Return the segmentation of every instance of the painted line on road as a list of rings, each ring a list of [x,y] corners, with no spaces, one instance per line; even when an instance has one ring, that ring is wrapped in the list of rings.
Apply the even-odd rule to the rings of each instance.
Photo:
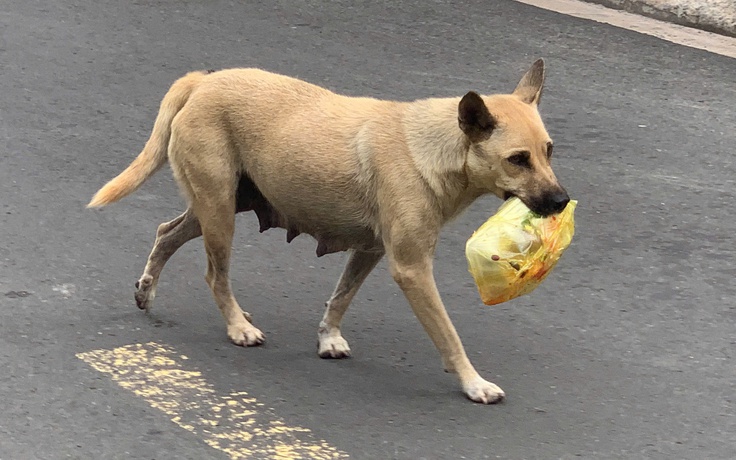
[[[310,429],[289,426],[275,416],[260,403],[245,392],[238,392],[225,396],[217,395],[213,386],[202,378],[201,372],[185,368],[179,361],[187,361],[187,357],[179,354],[170,346],[152,342],[144,344],[135,344],[112,349],[101,349],[75,355],[96,370],[109,375],[121,387],[141,397],[153,407],[167,414],[176,425],[202,438],[210,446],[226,453],[233,459],[277,459],[281,460],[310,459],[320,460],[349,458],[347,454],[336,449],[323,440],[308,443],[302,439],[312,438]]]
[[[670,23],[631,13],[577,0],[515,0],[518,2],[571,16],[595,21],[653,36],[678,44],[704,50],[729,57],[736,58],[736,38],[726,36],[688,27]]]

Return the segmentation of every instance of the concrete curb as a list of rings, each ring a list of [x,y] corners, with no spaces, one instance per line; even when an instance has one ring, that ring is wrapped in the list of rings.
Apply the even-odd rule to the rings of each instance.
[[[583,0],[592,3],[596,3],[607,7],[641,15],[668,22],[729,36],[736,37],[736,1],[732,0]]]

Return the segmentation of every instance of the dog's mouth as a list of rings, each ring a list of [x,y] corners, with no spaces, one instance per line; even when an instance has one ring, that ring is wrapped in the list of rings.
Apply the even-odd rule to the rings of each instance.
[[[567,193],[563,191],[562,193],[558,193],[544,200],[534,200],[522,199],[512,192],[508,191],[503,191],[503,200],[507,201],[512,198],[518,198],[534,213],[544,217],[556,214],[563,211],[569,200]]]

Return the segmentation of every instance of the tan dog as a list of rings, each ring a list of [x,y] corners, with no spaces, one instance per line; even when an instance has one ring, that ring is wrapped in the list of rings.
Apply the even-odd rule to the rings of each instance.
[[[481,96],[471,91],[461,98],[434,98],[405,103],[364,98],[346,97],[302,81],[256,69],[234,69],[215,72],[192,72],[176,81],[164,97],[149,140],[132,165],[98,191],[88,206],[104,206],[133,192],[168,161],[190,206],[183,215],[159,226],[156,240],[135,295],[140,308],[150,308],[163,265],[182,244],[202,234],[208,260],[206,280],[226,321],[228,337],[237,345],[250,346],[262,344],[265,335],[250,323],[250,315],[242,311],[232,293],[228,271],[236,212],[255,210],[263,230],[274,227],[286,228],[288,241],[303,232],[317,239],[317,255],[348,250],[351,256],[329,301],[318,331],[319,357],[344,358],[351,352],[340,331],[340,321],[362,282],[385,254],[393,277],[440,353],[446,370],[457,373],[465,394],[473,401],[492,404],[505,398],[500,387],[483,379],[472,366],[438,293],[433,274],[433,255],[441,227],[483,194],[491,193],[503,199],[516,195],[538,214],[549,215],[563,210],[569,199],[549,165],[552,143],[537,110],[544,81],[544,61],[537,60],[510,95]]]

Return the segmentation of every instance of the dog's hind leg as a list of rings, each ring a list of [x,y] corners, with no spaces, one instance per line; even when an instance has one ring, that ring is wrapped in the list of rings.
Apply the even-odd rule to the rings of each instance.
[[[139,280],[135,283],[136,289],[135,296],[136,304],[140,309],[151,310],[156,293],[157,284],[162,270],[169,259],[179,248],[189,241],[202,235],[201,228],[197,219],[191,209],[187,209],[184,213],[171,221],[163,223],[158,227],[155,241],[143,273]]]
[[[350,349],[348,343],[341,335],[340,326],[341,321],[350,303],[364,281],[383,256],[383,252],[357,252],[353,251],[350,255],[344,270],[331,297],[326,303],[326,309],[318,330],[318,355],[323,358],[344,358],[350,356]]]
[[[186,187],[191,200],[191,207],[200,224],[207,258],[207,268],[205,279],[226,322],[228,336],[233,343],[242,346],[253,346],[262,344],[265,340],[264,334],[249,322],[249,315],[241,310],[232,292],[229,271],[232,241],[234,236],[236,207],[235,197],[237,180],[232,174],[233,170],[225,167],[219,162],[213,161],[207,164],[200,163],[196,170],[192,167],[191,163],[185,163],[191,170],[176,164],[175,171],[181,182]]]

